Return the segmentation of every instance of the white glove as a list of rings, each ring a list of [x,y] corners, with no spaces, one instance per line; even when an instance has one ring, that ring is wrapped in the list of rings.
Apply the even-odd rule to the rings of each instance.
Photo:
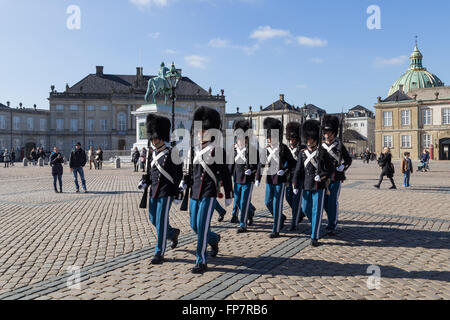
[[[260,181],[256,181],[255,184],[256,187],[259,187],[260,185]]]
[[[228,207],[233,203],[233,199],[225,199],[225,206]]]
[[[252,174],[252,170],[250,169],[249,169],[245,171],[245,175],[250,176]]]
[[[174,204],[177,205],[181,204],[182,202],[182,200],[174,200]]]
[[[299,191],[299,189],[294,189],[293,192],[295,195],[298,195]]]
[[[337,168],[335,169],[339,172],[343,172],[345,168],[345,167],[346,166],[342,165]]]
[[[284,176],[285,175],[285,171],[283,170],[281,170],[278,172],[278,176]]]
[[[187,186],[184,181],[181,181],[180,185],[179,186],[179,190],[181,191],[185,191],[187,188]]]
[[[321,182],[321,179],[319,175],[316,175],[314,180],[317,182]]]

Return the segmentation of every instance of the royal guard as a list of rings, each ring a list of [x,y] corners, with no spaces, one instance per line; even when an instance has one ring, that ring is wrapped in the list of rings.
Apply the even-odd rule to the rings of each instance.
[[[327,231],[329,235],[334,235],[337,229],[339,210],[339,198],[342,184],[346,179],[345,172],[348,170],[352,163],[352,159],[342,141],[342,124],[336,116],[326,115],[323,121],[323,130],[325,141],[322,145],[322,148],[328,152],[334,163],[334,172],[331,178],[327,194],[325,198],[325,203],[324,208],[328,216],[328,222]],[[341,134],[338,138],[338,132],[341,124]]]
[[[152,264],[159,264],[163,263],[167,239],[172,240],[172,250],[177,247],[180,230],[172,228],[169,223],[169,214],[172,202],[178,195],[178,187],[183,176],[182,169],[182,164],[177,165],[173,163],[172,153],[179,151],[172,149],[170,142],[170,132],[171,124],[170,120],[165,117],[149,114],[146,121],[147,132],[150,146],[147,173],[143,180],[144,184],[150,188],[149,213],[150,220],[157,230],[157,243],[155,251],[155,255],[151,261]]]
[[[294,176],[293,182],[294,194],[299,194],[302,190],[302,211],[308,218],[312,224],[311,243],[312,246],[318,246],[319,242],[320,228],[326,189],[328,180],[332,175],[334,171],[333,163],[328,154],[325,150],[319,147],[321,142],[320,123],[315,120],[308,120],[303,124],[302,131],[302,135],[303,139],[306,143],[307,148],[300,152]]]
[[[218,187],[220,184],[218,182],[222,181],[225,197],[225,203],[227,207],[232,203],[233,192],[232,187],[232,181],[226,163],[226,156],[225,151],[218,143],[211,134],[212,129],[220,130],[221,126],[221,119],[220,115],[216,110],[205,107],[200,107],[194,114],[194,122],[201,122],[202,126],[200,131],[195,133],[198,137],[200,142],[199,146],[194,147],[194,151],[191,150],[191,164],[187,174],[184,178],[180,185],[180,190],[185,190],[189,185],[191,189],[189,209],[190,213],[190,223],[193,230],[198,236],[196,254],[196,264],[192,271],[195,275],[207,271],[207,243],[212,247],[211,256],[216,257],[219,251],[220,236],[210,230],[211,218],[215,208],[217,199],[219,192]]]
[[[258,151],[256,147],[251,145],[248,133],[250,129],[250,123],[246,120],[235,121],[234,128],[235,132],[237,132],[237,138],[235,146],[234,159],[233,164],[228,167],[233,177],[234,183],[234,203],[241,213],[240,221],[239,219],[240,226],[237,232],[240,233],[247,233],[248,222],[253,220],[254,211],[252,210],[251,199],[259,162]]]
[[[272,118],[266,118],[264,121],[264,128],[267,133],[266,139],[267,143],[266,148],[267,158],[264,164],[259,161],[257,176],[255,185],[259,187],[262,176],[261,168],[265,167],[268,169],[266,183],[265,204],[272,215],[274,220],[272,232],[269,238],[278,238],[280,235],[280,230],[283,228],[286,217],[283,213],[283,203],[286,186],[288,180],[289,172],[295,169],[296,162],[293,158],[291,153],[286,145],[282,143],[283,131],[282,121]]]
[[[293,169],[288,176],[288,181],[286,191],[286,200],[291,208],[292,210],[292,218],[291,225],[288,231],[295,231],[297,227],[303,219],[301,204],[302,194],[302,189],[300,189],[298,194],[294,194],[293,189],[292,182],[294,174]],[[290,122],[286,127],[286,139],[288,142],[288,147],[295,161],[298,161],[298,157],[301,150],[305,149],[307,147],[301,145],[301,124],[297,122]]]

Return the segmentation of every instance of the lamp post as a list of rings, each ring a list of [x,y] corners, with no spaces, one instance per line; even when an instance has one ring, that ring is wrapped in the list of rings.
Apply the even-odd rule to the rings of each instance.
[[[175,92],[178,84],[182,77],[181,72],[181,70],[177,70],[174,64],[173,62],[170,71],[166,76],[166,78],[169,84],[171,92],[172,106],[172,132],[174,132],[175,128],[175,106],[176,96]]]

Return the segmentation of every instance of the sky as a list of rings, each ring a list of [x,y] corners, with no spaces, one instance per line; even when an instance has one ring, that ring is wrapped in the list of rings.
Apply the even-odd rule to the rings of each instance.
[[[183,74],[207,90],[210,86],[215,94],[224,88],[227,101],[227,112],[246,111],[250,105],[256,109],[262,104],[265,108],[284,94],[287,102],[296,106],[312,103],[331,112],[339,112],[359,104],[371,109],[379,96],[386,98],[390,86],[407,70],[417,34],[420,49],[424,56],[424,66],[446,83],[450,81],[450,42],[444,40],[450,29],[448,15],[450,4],[448,0],[425,1],[411,0],[332,0],[133,0],[0,0],[0,102],[4,104],[9,100],[14,108],[21,102],[28,107],[37,104],[38,108],[48,109],[48,98],[51,84],[63,92],[66,84],[72,85],[91,73],[95,73],[95,65],[102,65],[106,74],[135,74],[137,66],[142,66],[146,75],[156,75],[163,60],[167,65],[173,61]],[[379,19],[374,19],[374,11],[367,9],[373,4],[380,9]]]

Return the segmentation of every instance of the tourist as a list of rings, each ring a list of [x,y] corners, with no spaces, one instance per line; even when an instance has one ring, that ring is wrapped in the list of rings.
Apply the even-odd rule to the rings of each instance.
[[[422,154],[421,157],[421,161],[423,165],[423,169],[426,173],[429,169],[429,165],[430,157],[428,150],[424,149]]]
[[[92,146],[91,145],[88,151],[88,156],[90,168],[88,169],[92,170],[92,164],[94,164],[94,169],[97,169],[97,165],[95,159],[95,152]]]
[[[13,150],[11,153],[10,161],[10,165],[13,166],[14,166],[15,158],[15,153]]]
[[[137,147],[135,147],[133,151],[132,157],[132,161],[134,165],[134,172],[138,172],[139,170],[139,159],[140,155],[139,151]]]
[[[77,175],[79,174],[82,182],[82,185],[84,193],[87,193],[86,182],[85,183],[84,172],[83,167],[84,167],[87,161],[87,159],[85,151],[81,148],[81,144],[78,142],[75,147],[75,150],[72,151],[69,160],[70,170],[73,174],[74,175],[76,190],[77,193],[80,192]]]
[[[412,162],[410,158],[410,154],[409,152],[405,152],[404,155],[404,159],[402,159],[401,168],[402,166],[402,172],[404,175],[404,187],[410,187],[410,176],[413,172],[413,167]]]
[[[60,189],[59,193],[63,193],[62,186],[63,165],[64,161],[63,157],[59,151],[59,148],[55,146],[53,150],[53,152],[50,157],[50,165],[52,169],[53,182],[54,188],[55,193],[58,193],[57,186],[57,180],[58,180],[60,188]]]
[[[37,164],[37,153],[35,148],[32,148],[31,152],[30,153],[30,160],[35,167]]]
[[[368,148],[367,148],[363,154],[363,163],[367,162],[368,165],[369,163],[371,158],[371,154]]]
[[[102,147],[98,147],[95,154],[95,160],[97,165],[96,166],[97,169],[100,170],[102,169],[103,157],[103,152],[101,148]]]
[[[390,189],[397,189],[393,178],[395,171],[394,166],[392,163],[392,156],[390,152],[390,148],[386,147],[383,150],[383,152],[378,160],[378,163],[382,169],[382,172],[380,176],[378,184],[373,187],[375,187],[379,189],[383,180],[384,176],[387,176],[390,180],[392,185]]]
[[[140,167],[143,173],[144,171],[145,173],[146,163],[147,155],[147,151],[145,147],[143,147],[141,152],[140,155]]]
[[[8,149],[5,149],[5,150],[3,154],[4,167],[7,168],[9,168],[10,158],[10,152],[9,154]]]

